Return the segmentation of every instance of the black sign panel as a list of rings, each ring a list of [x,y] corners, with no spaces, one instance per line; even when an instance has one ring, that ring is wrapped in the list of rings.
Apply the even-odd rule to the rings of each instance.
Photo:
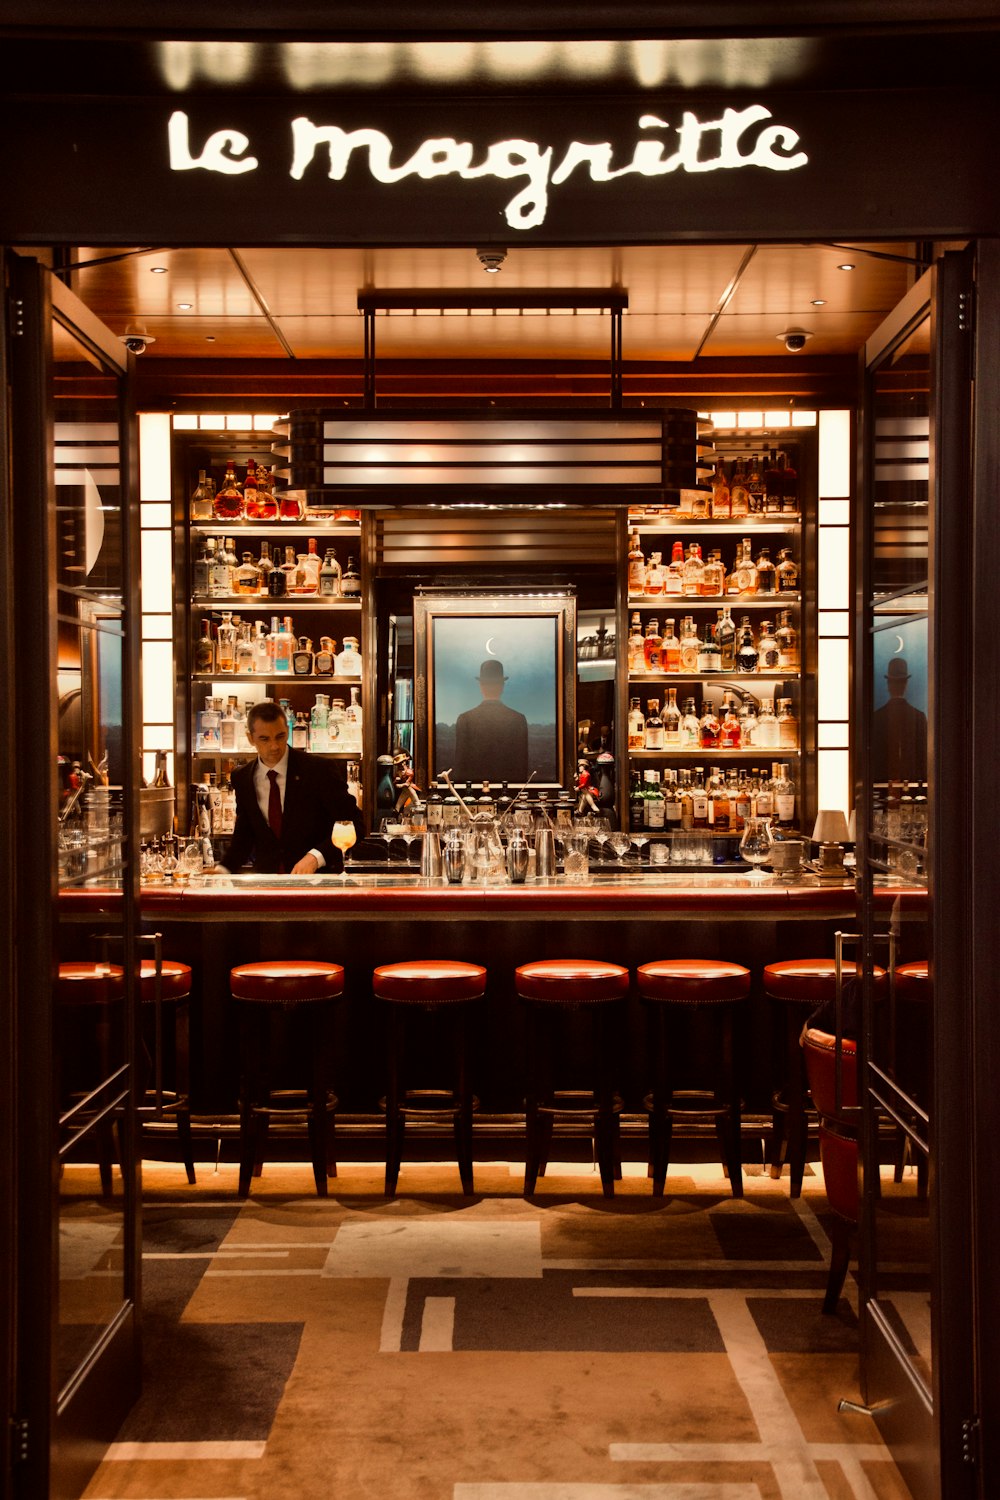
[[[595,111],[581,99],[392,101],[332,95],[273,98],[178,96],[172,99],[39,99],[5,102],[0,113],[0,238],[12,243],[165,244],[472,244],[658,242],[688,239],[716,240],[959,236],[1000,230],[1000,180],[987,157],[993,102],[975,93],[844,93],[742,97],[682,93],[603,99]]]

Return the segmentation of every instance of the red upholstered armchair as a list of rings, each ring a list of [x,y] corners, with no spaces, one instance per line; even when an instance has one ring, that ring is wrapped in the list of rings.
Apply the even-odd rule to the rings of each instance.
[[[820,1155],[829,1205],[836,1216],[833,1229],[831,1261],[822,1312],[832,1314],[836,1310],[849,1266],[852,1232],[858,1221],[858,1136],[856,1118],[838,1113],[836,1106],[836,1040],[833,1035],[809,1028],[802,1038],[811,1095],[820,1119]],[[841,1046],[842,1070],[841,1103],[844,1108],[857,1106],[857,1073],[856,1042],[842,1037]]]

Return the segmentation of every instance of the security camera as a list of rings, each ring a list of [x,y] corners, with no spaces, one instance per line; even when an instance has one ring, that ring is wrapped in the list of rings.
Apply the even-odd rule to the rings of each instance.
[[[783,343],[788,352],[799,352],[805,347],[806,341],[814,335],[809,331],[798,329],[789,329],[777,336]]]
[[[141,355],[149,345],[155,342],[155,338],[149,336],[143,333],[129,333],[120,337],[120,341],[124,343],[127,350],[136,355]]]

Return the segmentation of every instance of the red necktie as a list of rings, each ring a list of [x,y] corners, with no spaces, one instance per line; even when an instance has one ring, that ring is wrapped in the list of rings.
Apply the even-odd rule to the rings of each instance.
[[[267,776],[270,783],[268,803],[268,824],[276,839],[280,840],[282,828],[282,806],[276,770],[268,770]]]

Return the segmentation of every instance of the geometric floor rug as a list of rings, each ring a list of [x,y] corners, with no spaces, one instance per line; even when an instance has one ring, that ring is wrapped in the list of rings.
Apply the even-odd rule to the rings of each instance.
[[[475,1197],[462,1196],[452,1163],[404,1163],[398,1198],[387,1202],[378,1165],[342,1163],[326,1200],[316,1199],[308,1165],[268,1163],[245,1203],[236,1200],[236,1168],[200,1166],[195,1188],[173,1164],[147,1163],[144,1169],[144,1390],[86,1490],[86,1500],[605,1500],[909,1500],[909,1493],[869,1417],[837,1410],[842,1397],[858,1401],[856,1288],[851,1274],[836,1317],[821,1314],[829,1251],[822,1177],[808,1175],[800,1200],[761,1169],[748,1168],[743,1200],[733,1200],[717,1166],[678,1167],[655,1202],[641,1167],[628,1167],[610,1202],[588,1165],[552,1163],[534,1199],[521,1196],[523,1165],[477,1162]]]

